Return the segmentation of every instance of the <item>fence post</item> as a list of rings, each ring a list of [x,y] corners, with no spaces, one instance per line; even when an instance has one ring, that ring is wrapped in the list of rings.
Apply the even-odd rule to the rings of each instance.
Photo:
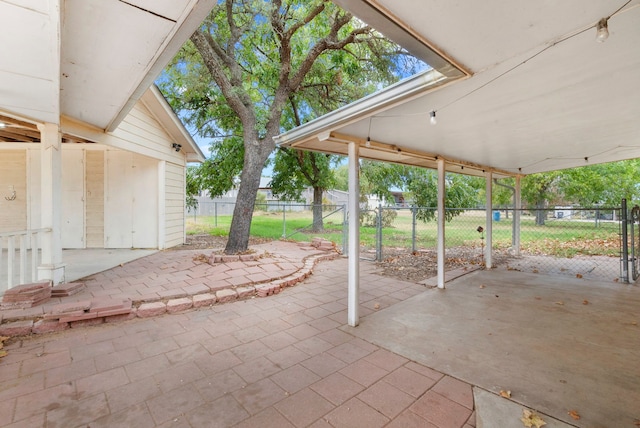
[[[348,227],[347,208],[346,204],[342,204],[343,215],[342,240],[343,254],[348,257]]]
[[[379,203],[377,216],[376,239],[376,261],[382,261],[382,205],[383,204]]]
[[[627,201],[624,197],[622,200],[621,215],[622,237],[622,278],[625,283],[629,283],[629,274],[628,263],[629,259],[628,254],[628,233],[627,229],[628,225],[627,204]]]
[[[286,207],[283,202],[282,206],[283,216],[283,231],[282,238],[285,238],[286,236]]]
[[[416,230],[417,222],[416,224],[417,213],[417,209],[415,205],[411,207],[412,211],[412,253],[416,253]]]
[[[217,227],[218,225],[218,209],[217,211],[218,203],[216,202],[214,202],[214,226]]]

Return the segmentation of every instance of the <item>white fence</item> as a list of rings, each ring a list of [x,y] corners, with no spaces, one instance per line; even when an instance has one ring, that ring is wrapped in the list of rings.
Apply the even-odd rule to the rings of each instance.
[[[0,233],[0,295],[4,294],[5,291],[17,285],[25,283],[37,281],[37,268],[41,262],[41,244],[43,234],[48,233],[52,230],[48,228]]]

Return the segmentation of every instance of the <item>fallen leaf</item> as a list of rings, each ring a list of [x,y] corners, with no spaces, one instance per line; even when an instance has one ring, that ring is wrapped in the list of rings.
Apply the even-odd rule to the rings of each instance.
[[[485,287],[485,285],[480,285],[479,287],[480,289],[484,289]]]
[[[613,282],[614,281],[615,282],[619,282],[619,278],[614,278]]]
[[[374,305],[374,309],[380,309],[380,307],[381,307],[379,303],[375,303]]]
[[[0,358],[5,357],[7,355],[7,351],[3,350],[0,350]]]
[[[588,305],[589,303],[589,301],[585,299],[586,300],[583,300],[582,304],[584,305]]]
[[[538,269],[533,269],[533,271],[531,272],[535,273],[539,273]]]
[[[568,413],[569,417],[570,416],[575,420],[579,420],[581,418],[577,411],[575,410],[570,410]]]
[[[583,275],[578,273],[577,275],[576,273],[576,278],[582,278],[583,276]]]
[[[640,419],[635,419],[634,421],[634,425],[640,427]]]
[[[535,299],[537,300],[541,300],[541,297],[537,297],[536,295]]]
[[[557,305],[564,305],[564,302],[562,301],[558,301],[554,303]]]
[[[523,409],[523,416],[521,419],[525,427],[531,428],[535,427],[536,428],[540,428],[546,424],[536,413],[532,411],[527,409]]]
[[[499,394],[503,397],[506,398],[511,398],[511,391],[507,390],[508,391],[502,390],[501,390]]]

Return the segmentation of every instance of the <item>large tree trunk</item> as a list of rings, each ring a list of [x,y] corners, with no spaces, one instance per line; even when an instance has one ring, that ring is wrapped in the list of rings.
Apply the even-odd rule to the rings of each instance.
[[[237,254],[248,249],[251,222],[262,171],[265,163],[269,155],[273,149],[272,139],[270,136],[268,140],[258,141],[254,138],[250,144],[245,144],[244,165],[242,173],[228,239],[224,252],[226,254]]]
[[[323,223],[322,198],[323,193],[323,189],[314,186],[313,191],[313,205],[312,209],[313,215],[313,222],[312,231],[318,233],[316,232],[321,232],[324,230]]]
[[[542,209],[544,208],[544,202],[540,202],[536,203],[536,216],[535,214],[536,221],[536,225],[545,225],[546,215],[546,210]]]

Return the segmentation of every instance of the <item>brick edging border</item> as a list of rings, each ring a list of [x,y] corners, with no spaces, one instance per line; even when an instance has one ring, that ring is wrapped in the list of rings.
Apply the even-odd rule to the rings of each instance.
[[[293,273],[283,277],[265,280],[245,285],[230,287],[213,292],[209,291],[172,299],[156,299],[124,300],[121,304],[103,308],[92,308],[88,302],[70,302],[65,309],[55,313],[49,313],[29,319],[23,319],[0,324],[0,336],[8,336],[12,337],[57,332],[72,328],[82,327],[122,321],[138,318],[147,318],[167,313],[172,314],[234,301],[258,297],[266,297],[278,293],[284,288],[294,286],[310,276],[316,264],[321,261],[332,260],[340,257],[340,253],[310,255],[302,259],[303,267]]]

